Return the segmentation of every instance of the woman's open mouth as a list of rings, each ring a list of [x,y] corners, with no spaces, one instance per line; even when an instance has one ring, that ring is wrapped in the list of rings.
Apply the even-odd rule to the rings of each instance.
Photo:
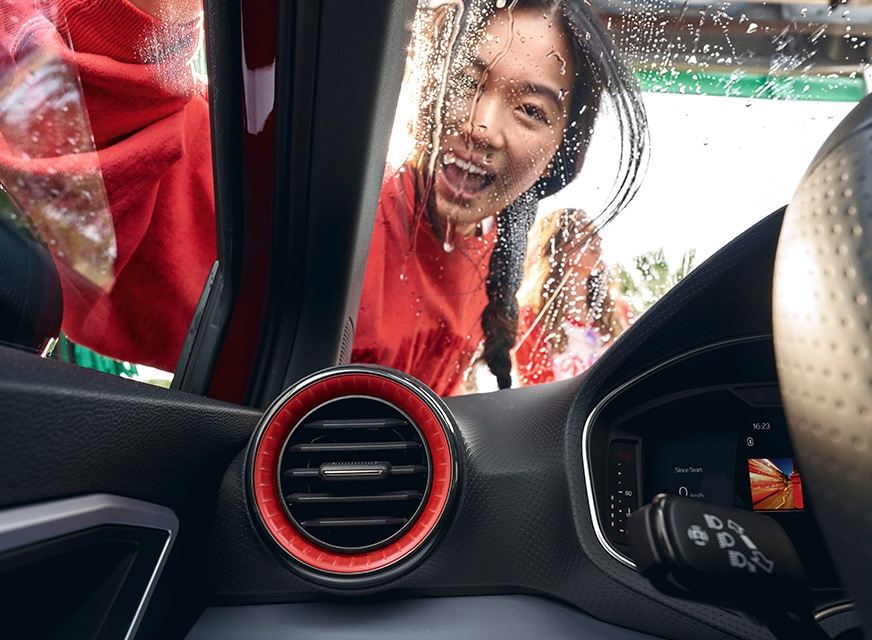
[[[452,193],[453,197],[457,199],[471,199],[477,195],[493,183],[496,177],[478,164],[458,157],[453,152],[447,151],[441,154],[441,173],[445,184]]]

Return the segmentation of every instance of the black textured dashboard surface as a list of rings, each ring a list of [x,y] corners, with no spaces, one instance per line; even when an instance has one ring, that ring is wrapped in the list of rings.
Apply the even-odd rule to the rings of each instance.
[[[245,502],[243,455],[235,459],[223,481],[217,509],[208,574],[214,606],[374,597],[539,594],[572,605],[600,620],[670,638],[765,638],[769,634],[731,613],[666,599],[635,573],[606,554],[594,535],[587,504],[581,457],[581,435],[586,416],[607,393],[656,364],[693,348],[734,337],[771,333],[771,270],[781,220],[780,211],[766,219],[700,266],[640,319],[584,378],[538,387],[447,399],[463,440],[465,474],[461,497],[453,523],[432,554],[409,574],[379,587],[354,592],[320,589],[298,577],[259,539]]]
[[[0,449],[0,508],[93,493],[105,493],[134,498],[171,508],[181,523],[179,536],[149,609],[170,613],[145,617],[138,637],[176,637],[206,599],[200,579],[203,560],[203,541],[207,538],[219,481],[233,457],[244,448],[260,414],[253,410],[168,390],[55,361],[12,349],[0,348],[0,395],[3,399],[2,442]],[[150,626],[159,619],[160,629]]]

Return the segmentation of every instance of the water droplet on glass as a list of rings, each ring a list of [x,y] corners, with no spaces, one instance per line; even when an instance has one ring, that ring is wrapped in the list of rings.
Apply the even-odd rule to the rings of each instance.
[[[454,245],[456,229],[456,224],[451,220],[447,220],[445,224],[445,238],[443,244],[443,248],[446,253],[450,253],[454,250]]]
[[[747,34],[751,34],[756,32],[758,28],[758,27],[757,23],[750,23],[746,31]]]
[[[560,65],[559,72],[561,76],[565,75],[566,67],[566,62],[559,53],[552,49],[547,55],[546,57],[551,58],[556,58]]]

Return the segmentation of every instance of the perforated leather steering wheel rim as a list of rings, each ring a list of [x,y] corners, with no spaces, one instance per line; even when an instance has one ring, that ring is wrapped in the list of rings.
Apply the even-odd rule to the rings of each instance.
[[[868,587],[872,566],[872,152],[872,102],[867,98],[853,110],[828,139],[801,181],[785,216],[776,257],[773,308],[773,327],[776,358],[783,403],[804,486],[840,576],[868,630],[872,627],[872,591]]]

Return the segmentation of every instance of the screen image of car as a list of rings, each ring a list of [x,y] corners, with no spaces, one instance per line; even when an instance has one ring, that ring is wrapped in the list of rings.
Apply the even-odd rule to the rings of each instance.
[[[760,511],[803,510],[804,506],[801,478],[792,458],[768,458],[756,459],[752,458],[748,461],[753,510]]]

